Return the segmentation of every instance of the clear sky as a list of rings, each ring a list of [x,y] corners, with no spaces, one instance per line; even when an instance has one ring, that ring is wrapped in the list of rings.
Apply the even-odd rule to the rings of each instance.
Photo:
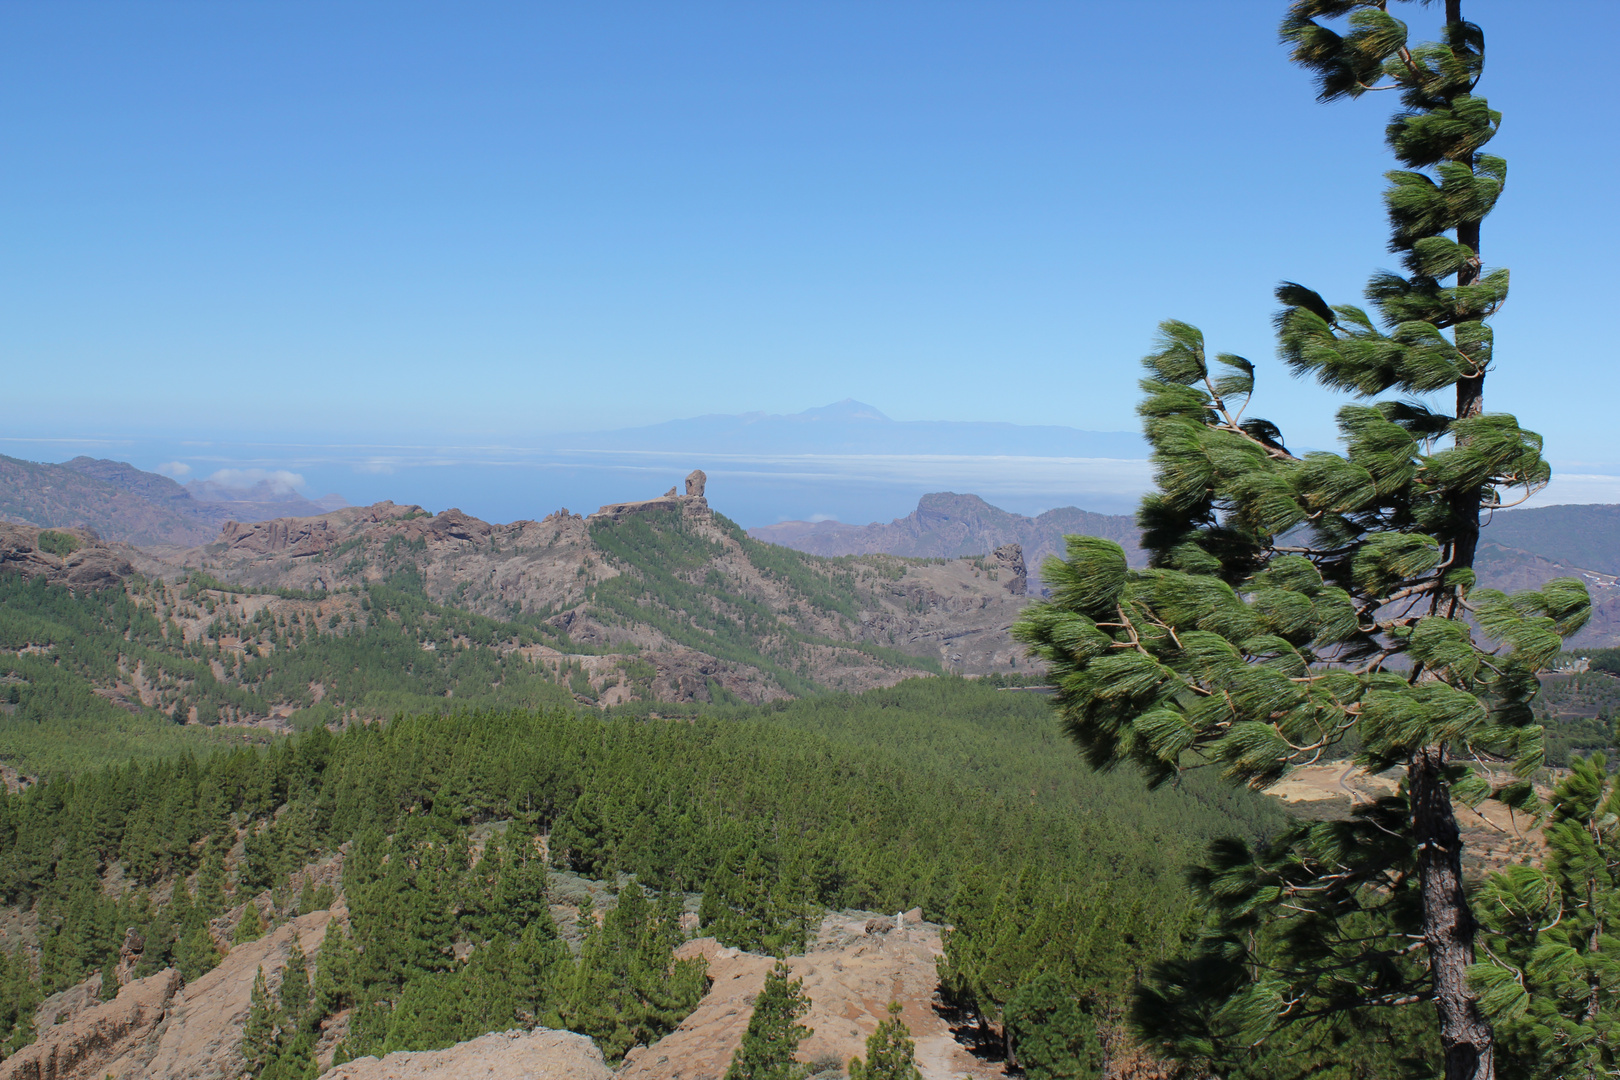
[[[525,440],[708,413],[791,412],[853,396],[899,419],[994,420],[1112,430],[1134,428],[1136,362],[1165,316],[1202,324],[1213,345],[1262,362],[1256,413],[1278,421],[1295,445],[1332,446],[1334,398],[1289,378],[1272,359],[1270,288],[1287,277],[1352,302],[1372,269],[1389,265],[1380,198],[1389,94],[1324,108],[1274,38],[1283,2],[805,3],[14,2],[0,4],[0,426],[0,452],[66,456],[88,436],[304,442]],[[1620,32],[1620,3],[1465,0],[1465,13],[1486,28],[1489,62],[1481,90],[1507,115],[1493,149],[1509,159],[1509,189],[1483,232],[1486,259],[1515,273],[1486,403],[1547,434],[1549,455],[1564,472],[1620,475],[1614,339],[1602,331],[1615,293],[1620,94],[1607,44]],[[1396,11],[1429,37],[1439,9],[1404,3]]]

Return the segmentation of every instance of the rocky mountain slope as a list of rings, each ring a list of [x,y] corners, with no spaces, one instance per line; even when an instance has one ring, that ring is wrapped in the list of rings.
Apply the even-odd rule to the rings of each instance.
[[[1506,511],[1493,515],[1482,529],[1482,541],[1503,547],[1534,553],[1540,557],[1610,575],[1620,575],[1620,505],[1589,504],[1585,505],[1563,505]]]
[[[200,480],[185,487],[168,477],[139,470],[127,463],[81,456],[61,464],[32,462],[0,455],[0,519],[43,527],[88,527],[106,539],[144,546],[171,545],[185,547],[209,541],[227,520],[255,521],[273,517],[319,513],[344,504],[340,496],[327,496],[316,503],[264,480],[242,490]]]
[[[14,768],[37,769],[68,764],[59,753],[84,741],[66,734],[60,701],[73,696],[79,724],[168,743],[188,724],[286,725],[438,709],[449,704],[498,708],[581,703],[606,707],[634,702],[760,702],[830,690],[860,691],[928,672],[1013,672],[1026,663],[1006,632],[1025,599],[1022,556],[1012,547],[989,559],[911,560],[882,555],[826,560],[751,539],[694,493],[605,507],[588,518],[562,510],[543,520],[493,525],[452,510],[437,514],[387,503],[302,518],[227,524],[213,543],[177,552],[109,544],[88,531],[0,525],[0,566],[25,576],[0,578],[0,711],[37,722],[13,731],[0,751]],[[65,591],[30,589],[24,581],[39,578],[70,587]]]
[[[100,974],[40,1006],[36,1041],[0,1063],[0,1080],[222,1080],[242,1073],[241,1044],[256,974],[262,970],[273,993],[278,987],[295,939],[305,954],[314,957],[330,925],[347,917],[342,904],[292,919],[258,940],[230,947],[220,965],[188,986],[173,969],[123,983],[112,1000],[100,1001]],[[710,990],[678,1028],[653,1045],[632,1050],[616,1073],[604,1065],[601,1052],[586,1035],[543,1029],[486,1034],[444,1049],[359,1058],[323,1074],[336,1080],[460,1080],[471,1075],[498,1080],[721,1080],[740,1042],[757,995],[774,958],[722,947],[711,937],[689,941],[676,952],[680,959],[705,958]],[[899,919],[862,912],[828,913],[805,952],[788,960],[813,1005],[803,1022],[815,1032],[799,1047],[798,1059],[814,1066],[839,1067],[865,1052],[865,1040],[886,1015],[888,1001],[898,1001],[916,1044],[918,1064],[925,1080],[987,1080],[1004,1075],[1001,1067],[976,1057],[937,1007],[937,961],[942,954],[941,928],[912,911]],[[322,1038],[321,1062],[327,1063],[344,1022],[340,1019]]]
[[[326,592],[418,576],[428,598],[481,616],[534,623],[566,637],[560,648],[611,656],[587,666],[612,668],[637,656],[657,665],[657,695],[678,700],[703,699],[714,682],[722,693],[753,701],[808,692],[817,687],[858,690],[945,665],[969,673],[1013,669],[1018,659],[1005,632],[1025,599],[1011,590],[1016,574],[981,559],[923,563],[883,556],[846,560],[816,559],[753,539],[709,507],[699,472],[686,493],[606,506],[588,517],[561,510],[541,520],[495,525],[452,510],[436,514],[386,503],[307,518],[227,525],[215,543],[190,550],[173,561],[178,568],[199,569],[247,589]]]
[[[1035,589],[1045,556],[1063,551],[1062,536],[1073,533],[1106,537],[1123,545],[1133,567],[1147,563],[1134,522],[1129,516],[1096,514],[1070,507],[1055,509],[1033,518],[1002,511],[974,495],[937,493],[925,496],[912,514],[885,524],[857,526],[835,521],[789,521],[748,531],[755,538],[824,556],[882,552],[896,555],[950,557],[991,550],[1003,543],[1016,542],[1022,546]],[[1555,576],[1577,576],[1586,581],[1595,601],[1593,619],[1571,643],[1574,648],[1612,647],[1620,643],[1620,506],[1580,505],[1496,513],[1484,527],[1477,566],[1482,586],[1513,592],[1536,588]]]
[[[923,496],[914,513],[886,524],[852,525],[834,521],[807,522],[791,521],[748,530],[754,538],[823,556],[883,553],[912,557],[947,558],[984,554],[1011,542],[1021,546],[1032,575],[1036,577],[1046,556],[1065,552],[1063,537],[1072,534],[1100,536],[1122,544],[1133,567],[1147,563],[1133,518],[1127,515],[1096,514],[1073,507],[1056,508],[1033,518],[999,509],[976,495],[939,492]]]

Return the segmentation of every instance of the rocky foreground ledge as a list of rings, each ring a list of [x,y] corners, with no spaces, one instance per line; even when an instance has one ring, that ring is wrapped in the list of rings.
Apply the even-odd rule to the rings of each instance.
[[[333,918],[344,916],[341,907],[296,918],[260,940],[234,947],[218,968],[183,989],[174,970],[126,983],[111,1001],[99,1002],[92,986],[51,999],[42,1009],[39,1041],[0,1063],[0,1080],[135,1080],[227,1080],[243,1073],[239,1048],[255,974],[262,966],[273,984],[286,963],[294,936],[312,956]],[[739,1044],[773,958],[721,946],[710,937],[684,943],[676,956],[707,958],[712,987],[680,1027],[652,1046],[634,1048],[616,1071],[607,1068],[595,1043],[581,1034],[541,1029],[488,1034],[444,1049],[357,1059],[323,1074],[336,1080],[721,1080]],[[865,1055],[865,1042],[896,999],[915,1040],[919,1067],[926,1080],[988,1080],[1003,1073],[966,1052],[934,1007],[942,930],[913,911],[898,918],[850,911],[827,915],[805,954],[787,959],[794,976],[801,979],[813,1006],[802,1022],[814,1030],[797,1055],[827,1077],[841,1076],[851,1056]]]

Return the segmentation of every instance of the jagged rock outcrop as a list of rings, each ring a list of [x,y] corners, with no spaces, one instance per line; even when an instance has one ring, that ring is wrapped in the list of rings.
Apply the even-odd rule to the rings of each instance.
[[[694,470],[685,480],[686,495],[681,496],[673,486],[664,496],[654,499],[624,502],[604,505],[587,520],[616,522],[630,515],[649,512],[665,511],[680,512],[689,516],[709,516],[710,512],[704,493],[706,485],[706,475],[700,470]]]
[[[49,583],[65,585],[74,589],[94,589],[121,584],[135,569],[123,553],[102,542],[95,532],[87,528],[42,529],[32,526],[0,522],[0,571],[18,572],[27,577],[43,576]],[[41,533],[50,533],[71,538],[74,549],[62,555],[41,549]]]
[[[324,1075],[324,1080],[462,1080],[475,1077],[484,1080],[611,1080],[613,1073],[605,1067],[600,1050],[584,1035],[541,1028],[529,1032],[515,1031],[487,1034],[442,1050],[392,1053],[382,1058],[365,1057],[337,1067]]]
[[[1021,545],[1013,543],[996,548],[991,554],[1003,582],[1003,587],[1014,596],[1023,596],[1027,594],[1027,568]]]
[[[251,1000],[252,985],[261,965],[273,990],[279,983],[279,974],[287,962],[295,935],[307,957],[315,956],[333,917],[332,911],[317,911],[290,921],[259,940],[235,946],[218,966],[189,985],[171,1001],[168,1019],[158,1037],[131,1047],[105,1071],[119,1080],[219,1080],[240,1075],[243,1064],[239,1047]]]
[[[917,1062],[925,1080],[956,1080],[1003,1075],[972,1056],[957,1040],[932,1003],[939,983],[936,962],[943,952],[939,925],[922,922],[918,911],[903,914],[898,926],[893,916],[874,917],[870,912],[844,912],[827,915],[807,953],[787,960],[794,977],[801,979],[812,1008],[801,1022],[815,1031],[799,1048],[797,1059],[823,1066],[847,1064],[851,1056],[866,1056],[865,1040],[886,1017],[889,1000],[901,1002],[902,1016],[916,1043]],[[740,1042],[773,958],[722,947],[711,937],[688,942],[676,953],[680,957],[705,956],[712,985],[696,1009],[676,1030],[652,1046],[631,1050],[616,1080],[721,1080]],[[865,931],[870,920],[875,932]]]
[[[174,996],[181,983],[179,972],[170,969],[123,986],[115,998],[81,1011],[67,1021],[42,1029],[37,1040],[0,1064],[0,1080],[98,1080],[105,1075],[136,1076],[144,1074],[122,1072],[119,1060],[130,1049],[150,1039],[159,1025],[170,1013]]]
[[[334,546],[338,541],[338,535],[326,520],[275,519],[271,521],[251,524],[229,521],[222,528],[220,539],[230,551],[259,554],[281,554],[294,558],[318,555]]]

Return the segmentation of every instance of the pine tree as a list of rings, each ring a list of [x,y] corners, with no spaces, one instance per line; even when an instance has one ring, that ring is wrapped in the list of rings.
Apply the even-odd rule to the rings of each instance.
[[[305,1025],[311,1027],[355,1002],[354,986],[356,953],[353,941],[345,929],[334,920],[328,927],[317,954],[316,973],[313,985],[313,1002]]]
[[[1066,981],[1055,972],[1045,972],[1022,983],[1007,1007],[1008,1041],[1013,1050],[1012,1059],[1030,1080],[1096,1080],[1102,1076],[1101,1047],[1095,1022]]]
[[[848,1067],[849,1080],[922,1080],[921,1074],[915,1063],[915,1045],[901,1017],[902,1008],[898,1001],[891,1001],[888,1007],[889,1018],[881,1022],[876,1030],[866,1041],[867,1059],[852,1058]]]
[[[1515,865],[1491,876],[1480,891],[1477,904],[1485,929],[1488,963],[1475,969],[1475,980],[1492,1012],[1499,1015],[1499,1074],[1509,1079],[1612,1076],[1620,1059],[1620,937],[1613,932],[1620,924],[1620,788],[1607,773],[1603,755],[1571,761],[1571,774],[1555,788],[1544,833],[1548,849],[1545,866]]]
[[[232,936],[232,944],[236,945],[257,940],[264,934],[264,926],[256,901],[249,901],[244,907],[243,913],[239,919]]]
[[[290,946],[288,961],[283,971],[279,994],[279,1004],[290,1030],[297,1030],[309,1010],[311,989],[307,959],[296,936]]]
[[[284,1020],[269,991],[262,966],[258,969],[251,993],[249,1013],[244,1026],[240,1049],[248,1075],[259,1077],[276,1058]]]
[[[1255,365],[1229,353],[1210,357],[1198,329],[1177,321],[1162,323],[1158,350],[1147,358],[1142,413],[1158,484],[1138,513],[1151,568],[1131,573],[1117,544],[1071,537],[1068,561],[1046,566],[1053,599],[1030,610],[1016,631],[1049,666],[1064,724],[1095,768],[1133,760],[1160,783],[1192,763],[1216,763],[1230,780],[1260,788],[1354,736],[1370,768],[1405,767],[1403,790],[1343,822],[1301,826],[1263,848],[1220,844],[1197,880],[1213,920],[1194,959],[1167,967],[1136,1009],[1140,1027],[1170,1052],[1230,1068],[1289,1020],[1428,1001],[1438,1022],[1440,1069],[1449,1080],[1486,1080],[1494,1075],[1493,1030],[1471,978],[1477,925],[1462,879],[1462,843],[1452,804],[1494,798],[1525,809],[1536,802],[1527,778],[1541,762],[1541,735],[1529,708],[1540,670],[1587,620],[1591,602],[1579,579],[1557,579],[1516,597],[1477,587],[1474,566],[1480,515],[1548,482],[1540,439],[1506,414],[1484,412],[1484,380],[1494,364],[1489,318],[1506,299],[1508,272],[1481,265],[1481,224],[1504,186],[1505,162],[1482,152],[1501,119],[1475,91],[1483,69],[1483,33],[1447,0],[1442,42],[1413,45],[1384,0],[1296,0],[1281,28],[1295,60],[1315,74],[1323,101],[1392,86],[1403,104],[1385,131],[1402,169],[1387,174],[1390,245],[1406,271],[1375,273],[1366,291],[1375,315],[1288,282],[1278,289],[1280,354],[1293,371],[1364,399],[1337,414],[1347,453],[1290,453],[1277,425],[1246,413],[1255,388]],[[1448,389],[1455,394],[1454,414],[1432,411],[1412,399]],[[1343,35],[1317,21],[1350,16]]]
[[[796,1022],[809,1011],[811,1002],[803,990],[802,980],[790,978],[791,972],[784,960],[779,959],[766,977],[762,990],[755,1001],[747,1030],[725,1076],[725,1080],[795,1080],[806,1072],[793,1058],[800,1043],[814,1031]]]
[[[117,974],[117,956],[109,956],[102,966],[100,974],[101,978],[99,990],[99,1000],[108,1001],[113,999],[117,996],[119,985]]]

